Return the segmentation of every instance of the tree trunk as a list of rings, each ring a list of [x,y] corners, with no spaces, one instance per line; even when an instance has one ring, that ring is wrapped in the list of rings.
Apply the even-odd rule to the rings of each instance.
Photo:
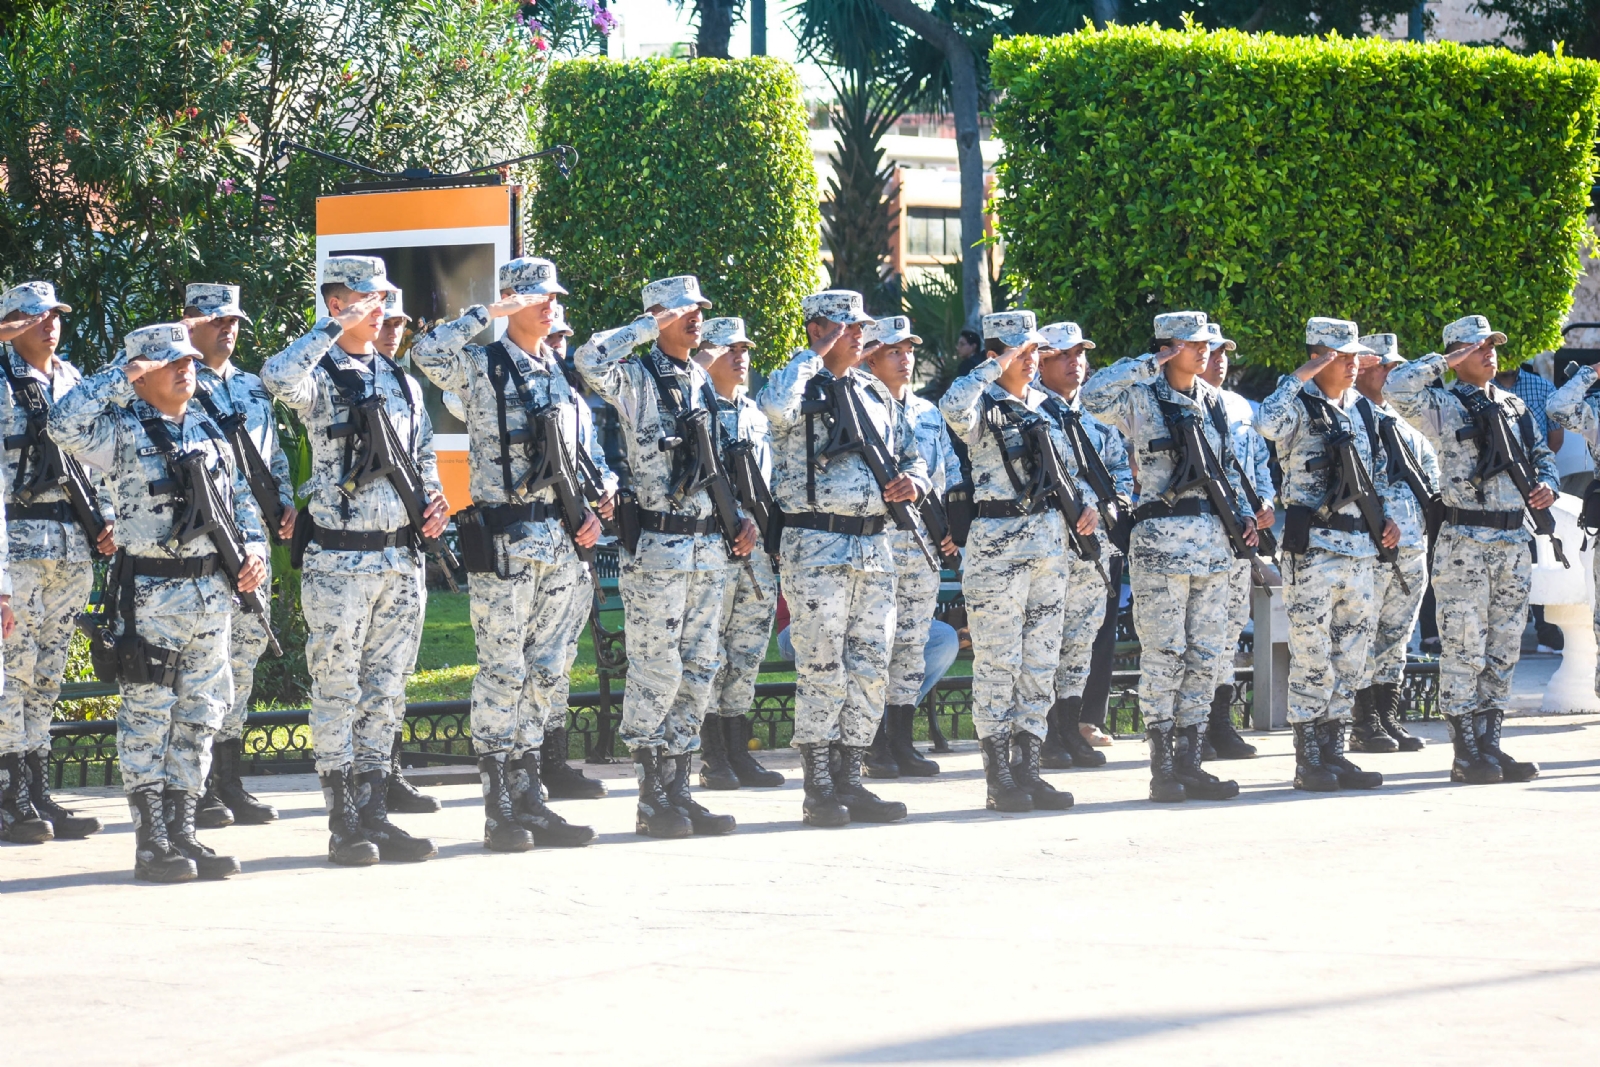
[[[732,28],[735,0],[698,0],[697,57],[728,59]]]
[[[984,219],[985,191],[979,132],[980,95],[976,59],[968,41],[948,23],[916,5],[912,0],[876,0],[878,7],[894,20],[941,50],[951,70],[953,116],[955,121],[961,194],[961,225],[963,246],[963,301],[967,328],[979,329],[982,317],[991,310],[987,246],[981,243],[985,235]]]

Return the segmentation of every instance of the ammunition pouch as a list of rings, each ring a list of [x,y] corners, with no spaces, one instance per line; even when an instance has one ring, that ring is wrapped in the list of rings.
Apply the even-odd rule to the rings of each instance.
[[[1281,547],[1285,553],[1297,555],[1306,553],[1310,547],[1309,538],[1313,508],[1307,505],[1289,504],[1285,510],[1285,524]]]
[[[315,535],[315,526],[309,507],[298,512],[290,546],[290,566],[297,571],[302,568],[306,550]]]
[[[775,505],[768,511],[768,525],[763,534],[763,547],[769,556],[776,558],[779,552],[783,531],[787,524],[786,515],[780,508]]]
[[[150,684],[163,685],[176,691],[178,684],[178,666],[181,654],[178,650],[165,649],[154,645],[135,634],[125,634],[116,639],[115,652],[120,674],[119,681],[123,684]]]
[[[457,512],[454,517],[457,530],[457,551],[467,574],[497,572],[494,536],[485,522],[480,506],[472,505]]]
[[[1125,556],[1130,552],[1131,534],[1134,523],[1130,508],[1124,503],[1120,509],[1117,521],[1110,525],[1106,531],[1109,540],[1116,550]]]
[[[973,488],[971,482],[962,482],[951,487],[946,493],[944,505],[951,540],[959,547],[966,548],[974,515]]]
[[[159,684],[177,691],[181,652],[154,645],[137,635],[134,611],[134,562],[124,553],[118,553],[109,572],[99,608],[76,616],[75,623],[88,639],[91,664],[98,681],[109,684]],[[113,623],[120,616],[122,634],[112,634]]]
[[[1600,530],[1600,478],[1591,479],[1583,494],[1581,511],[1579,521],[1580,526],[1591,535]]]
[[[92,667],[97,680],[107,684],[115,684],[120,676],[120,664],[116,647],[117,638],[108,632],[107,619],[99,612],[86,612],[78,615],[75,620],[77,627],[87,636]]]
[[[617,495],[614,511],[614,515],[618,530],[618,538],[623,548],[631,555],[635,554],[641,534],[640,508],[636,494],[631,489],[620,489]]]

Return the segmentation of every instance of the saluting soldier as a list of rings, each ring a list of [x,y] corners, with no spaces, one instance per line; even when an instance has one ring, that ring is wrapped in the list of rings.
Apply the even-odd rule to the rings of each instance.
[[[1393,407],[1426,435],[1438,454],[1443,518],[1434,548],[1433,583],[1442,637],[1439,703],[1455,748],[1450,779],[1471,784],[1529,780],[1539,774],[1537,764],[1514,760],[1500,748],[1504,716],[1525,623],[1531,582],[1530,534],[1525,529],[1525,508],[1546,508],[1555,502],[1559,479],[1555,462],[1522,398],[1496,385],[1497,349],[1507,338],[1480,315],[1468,315],[1443,327],[1444,351],[1393,368],[1384,390]],[[1491,419],[1504,419],[1507,435],[1515,434],[1529,460],[1534,487],[1525,501],[1507,469],[1485,478],[1479,475]],[[1455,370],[1456,382],[1447,388],[1430,388],[1446,369]]]
[[[594,830],[570,824],[542,801],[541,750],[547,731],[565,727],[570,669],[595,596],[591,575],[576,546],[591,550],[601,534],[598,516],[586,509],[578,529],[568,532],[554,485],[530,488],[535,450],[543,451],[534,414],[554,409],[560,446],[571,462],[581,448],[603,476],[598,504],[607,511],[614,482],[597,447],[588,406],[571,389],[545,340],[555,319],[555,294],[566,293],[550,260],[524,256],[501,265],[498,272],[499,301],[476,306],[418,338],[410,349],[412,360],[438,387],[459,397],[470,439],[469,470],[471,499],[488,538],[486,560],[468,562],[471,576],[471,614],[480,668],[473,682],[472,733],[484,792],[486,848],[520,852],[537,845],[570,847],[589,844]],[[496,319],[506,319],[505,336],[486,345],[469,343]]]
[[[158,882],[227,877],[241,869],[233,856],[219,855],[196,839],[195,817],[209,767],[213,737],[233,705],[229,651],[235,589],[219,566],[217,546],[208,535],[173,544],[181,493],[201,490],[184,486],[177,469],[179,457],[199,451],[223,507],[230,507],[246,560],[237,578],[239,592],[259,590],[266,579],[268,546],[255,501],[220,428],[191,402],[196,388],[196,364],[200,356],[182,322],[143,327],[127,335],[125,358],[78,384],[52,410],[48,430],[63,451],[105,472],[119,509],[118,539],[123,551],[105,594],[107,616],[114,620],[121,701],[117,719],[118,759],[135,826],[135,878]]]

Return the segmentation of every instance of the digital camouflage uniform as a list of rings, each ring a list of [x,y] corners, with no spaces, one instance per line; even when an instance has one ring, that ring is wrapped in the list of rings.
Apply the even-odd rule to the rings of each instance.
[[[770,557],[759,546],[749,556],[755,579],[742,567],[731,569],[725,588],[721,629],[723,661],[715,680],[708,713],[731,718],[746,715],[752,707],[760,666],[768,650],[779,594],[778,580]],[[770,487],[772,479],[772,448],[769,422],[754,401],[741,389],[732,401],[718,396],[719,417],[728,440],[753,440],[755,458]],[[761,592],[756,594],[757,582]]]
[[[1251,487],[1264,502],[1271,501],[1275,495],[1270,469],[1268,449],[1265,440],[1254,427],[1255,415],[1246,399],[1235,391],[1219,389],[1227,419],[1234,453]],[[1235,678],[1235,659],[1239,639],[1251,616],[1251,565],[1249,561],[1235,559],[1229,574],[1227,633],[1233,642],[1220,662],[1216,686],[1232,686]]]
[[[394,545],[378,550],[329,550],[314,542],[306,548],[301,585],[302,608],[307,622],[306,658],[312,685],[311,732],[319,774],[350,768],[357,774],[389,770],[394,726],[393,709],[404,696],[404,676],[413,664],[422,612],[422,559],[410,546]],[[269,392],[301,417],[312,451],[312,475],[301,488],[309,497],[307,509],[319,530],[395,533],[408,524],[406,508],[388,479],[374,480],[347,498],[342,489],[348,440],[329,438],[329,428],[351,417],[320,360],[327,354],[341,371],[359,372],[366,397],[376,388],[398,437],[409,447],[429,492],[441,492],[430,424],[419,385],[378,356],[349,354],[335,344],[343,331],[337,321],[325,315],[306,333],[264,364],[262,378]]]
[[[1600,376],[1594,366],[1583,366],[1547,400],[1546,411],[1551,422],[1567,431],[1580,435],[1588,445],[1592,455],[1600,456],[1600,393],[1590,395],[1590,390]],[[1600,642],[1600,564],[1593,567],[1595,574],[1595,632]],[[1595,688],[1600,693],[1600,665],[1597,665]],[[1596,477],[1600,477],[1600,465],[1597,465]]]
[[[1387,515],[1399,528],[1398,562],[1409,592],[1395,578],[1391,567],[1375,564],[1373,575],[1374,597],[1379,607],[1363,685],[1399,685],[1403,681],[1407,650],[1429,582],[1426,518],[1422,506],[1393,467],[1387,468],[1387,476],[1377,482]],[[1379,426],[1392,419],[1401,440],[1406,443],[1428,488],[1437,493],[1441,481],[1438,459],[1431,443],[1388,404],[1376,405],[1364,397],[1361,402],[1367,406]]]

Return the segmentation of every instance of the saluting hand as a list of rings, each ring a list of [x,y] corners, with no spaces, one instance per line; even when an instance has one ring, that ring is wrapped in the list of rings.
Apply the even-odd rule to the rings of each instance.
[[[1446,366],[1453,368],[1470,358],[1480,356],[1484,350],[1495,347],[1491,338],[1487,338],[1474,344],[1457,350],[1446,355]]]
[[[380,310],[383,302],[381,294],[367,294],[362,298],[343,308],[332,316],[343,329],[349,329]]]
[[[810,344],[810,349],[820,357],[826,357],[843,336],[846,329],[845,325],[829,320],[828,324]]]
[[[0,342],[8,342],[26,332],[34,326],[43,321],[48,313],[38,314],[8,321],[0,322]]]
[[[1018,346],[1007,348],[994,356],[1003,370],[1009,367],[1018,357],[1037,349],[1037,343],[1031,341]]]
[[[1295,377],[1304,382],[1312,379],[1319,372],[1341,356],[1336,350],[1330,348],[1325,351],[1312,356],[1294,372]]]
[[[538,306],[549,302],[553,297],[549,294],[526,294],[514,293],[487,306],[487,311],[491,318],[500,318],[509,317],[526,308]]]
[[[432,498],[424,513],[423,536],[430,539],[437,538],[443,533],[448,522],[448,504],[443,494],[437,492],[432,494]]]

